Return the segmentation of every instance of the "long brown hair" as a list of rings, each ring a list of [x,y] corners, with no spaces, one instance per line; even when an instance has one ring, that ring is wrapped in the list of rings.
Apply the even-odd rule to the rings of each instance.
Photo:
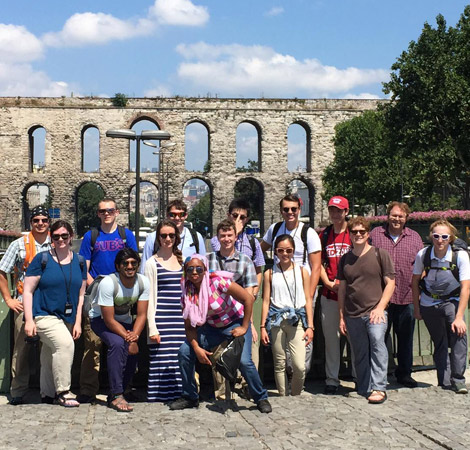
[[[175,239],[172,248],[173,253],[177,258],[180,265],[183,265],[182,251],[178,249],[178,246],[181,242],[180,233],[178,229],[176,224],[172,221],[168,219],[164,219],[164,220],[158,223],[156,230],[156,239],[159,246],[160,246],[160,233],[162,228],[166,226],[173,228],[175,233]]]

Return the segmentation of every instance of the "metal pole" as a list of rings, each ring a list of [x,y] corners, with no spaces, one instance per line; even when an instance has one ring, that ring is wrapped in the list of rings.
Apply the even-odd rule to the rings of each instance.
[[[158,153],[159,163],[159,219],[161,222],[164,218],[163,203],[164,203],[163,196],[163,178],[162,180],[163,175],[162,168],[162,150],[161,145]]]
[[[136,135],[136,175],[135,198],[135,236],[137,244],[137,248],[139,248],[140,219],[140,137]]]

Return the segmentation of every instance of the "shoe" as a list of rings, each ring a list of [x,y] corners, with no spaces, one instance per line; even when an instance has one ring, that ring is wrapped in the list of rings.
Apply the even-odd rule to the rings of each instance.
[[[170,410],[180,410],[188,408],[197,408],[199,405],[199,400],[197,399],[193,400],[183,397],[180,398],[168,404]]]
[[[402,385],[409,388],[414,388],[418,386],[418,385],[417,381],[413,379],[410,375],[405,376],[400,378],[397,378],[397,382]]]
[[[453,384],[452,389],[458,394],[467,394],[468,392],[468,390],[465,384],[466,383],[459,383],[459,382]]]
[[[64,407],[68,408],[79,407],[80,403],[74,398],[70,396],[70,392],[68,391],[64,391],[57,395],[54,401],[54,404]]]
[[[9,402],[10,405],[14,405],[14,406],[23,404],[23,399],[20,395],[19,397],[12,397]]]
[[[97,401],[96,396],[92,396],[84,394],[79,394],[76,398],[79,403],[82,404],[95,404],[96,402]]]
[[[324,394],[327,395],[334,395],[336,394],[338,390],[338,386],[332,385],[326,385],[324,389]]]
[[[50,405],[54,404],[54,402],[55,398],[53,397],[45,396],[41,398],[41,403],[44,404],[50,404]]]
[[[371,394],[368,398],[368,402],[371,404],[380,404],[384,403],[387,399],[387,393],[384,391],[373,390]]]
[[[270,413],[272,412],[272,408],[270,403],[268,399],[265,399],[258,401],[257,406],[258,410],[262,413],[266,413],[264,414]]]

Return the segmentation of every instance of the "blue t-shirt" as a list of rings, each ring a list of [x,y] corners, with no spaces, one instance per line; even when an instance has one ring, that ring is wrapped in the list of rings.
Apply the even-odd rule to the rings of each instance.
[[[87,271],[86,264],[83,264],[83,271],[81,271],[78,256],[74,253],[72,263],[59,265],[49,253],[46,265],[43,272],[41,267],[42,257],[42,253],[38,253],[35,257],[27,269],[26,276],[39,276],[41,277],[33,296],[33,317],[51,315],[56,316],[69,323],[75,322],[80,289],[83,281],[87,279]],[[72,305],[72,314],[65,317],[65,308],[67,301],[67,287],[70,283],[70,302]]]
[[[90,261],[90,268],[89,273],[94,279],[99,275],[108,275],[115,272],[115,259],[118,252],[123,248],[128,247],[137,251],[135,236],[129,229],[125,228],[126,238],[126,245],[120,237],[117,227],[112,233],[105,233],[99,227],[99,233],[92,253],[91,246],[91,230],[84,235],[79,253],[88,261]]]

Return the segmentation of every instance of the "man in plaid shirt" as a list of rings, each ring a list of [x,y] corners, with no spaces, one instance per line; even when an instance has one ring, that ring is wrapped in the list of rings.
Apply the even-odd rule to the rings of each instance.
[[[397,357],[398,363],[395,373],[398,383],[410,388],[417,387],[417,382],[411,377],[413,358],[413,338],[415,322],[411,285],[414,261],[419,250],[423,248],[422,240],[418,233],[405,226],[410,210],[407,204],[395,201],[390,203],[387,209],[388,222],[382,226],[374,228],[370,234],[372,244],[376,247],[385,249],[389,252],[395,267],[396,276],[395,277],[396,287],[388,308],[388,320],[389,328],[386,336],[388,336],[392,324],[398,343]]]
[[[32,209],[30,215],[31,232],[17,239],[11,243],[0,263],[0,291],[7,306],[13,311],[15,316],[14,345],[11,369],[12,381],[10,391],[11,396],[10,404],[14,405],[23,404],[23,398],[29,387],[29,378],[30,374],[28,358],[28,351],[29,347],[25,346],[25,339],[22,296],[24,275],[29,264],[37,253],[48,251],[50,247],[49,227],[50,223],[48,210],[41,205]],[[7,274],[15,272],[15,297],[12,297],[8,286]]]

